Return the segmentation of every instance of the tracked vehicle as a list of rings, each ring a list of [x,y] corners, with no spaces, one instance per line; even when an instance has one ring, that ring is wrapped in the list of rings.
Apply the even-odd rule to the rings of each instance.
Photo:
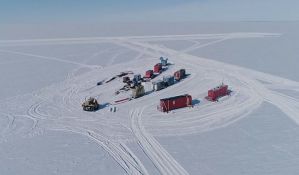
[[[96,99],[91,97],[89,99],[85,101],[82,105],[83,110],[86,111],[95,111],[99,109],[99,105]]]

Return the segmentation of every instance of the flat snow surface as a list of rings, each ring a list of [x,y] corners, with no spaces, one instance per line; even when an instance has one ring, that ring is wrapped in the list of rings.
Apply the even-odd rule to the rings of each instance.
[[[269,43],[282,41],[291,34],[271,29],[268,33],[264,28],[260,32],[255,29],[251,32],[240,31],[205,33],[123,36],[45,38],[39,39],[0,39],[0,78],[1,82],[0,103],[0,172],[7,174],[161,174],[165,175],[198,174],[298,174],[299,138],[299,78],[295,75],[297,72],[287,68],[290,64],[287,59],[280,57],[277,45],[267,47]],[[106,81],[123,71],[131,71],[142,74],[158,62],[160,56],[168,57],[171,64],[156,80],[181,68],[185,68],[189,76],[172,86],[157,92],[151,92],[151,82],[145,82],[146,96],[119,104],[114,101],[129,97],[130,92],[114,93],[123,85],[121,77],[97,87],[97,82]],[[194,107],[175,110],[168,113],[162,113],[157,110],[159,99],[187,93],[192,95]],[[218,85],[223,81],[232,91],[231,95],[222,98],[217,102],[210,102],[204,99],[209,89]],[[82,112],[81,103],[89,96],[97,97],[101,105],[100,110],[93,112]],[[110,106],[116,107],[116,112],[110,112]],[[291,59],[293,59],[296,51],[292,50]],[[295,61],[292,66],[299,65]]]

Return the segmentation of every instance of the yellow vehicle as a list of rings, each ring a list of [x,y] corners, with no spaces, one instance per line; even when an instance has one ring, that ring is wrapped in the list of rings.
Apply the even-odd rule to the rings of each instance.
[[[85,101],[82,105],[84,111],[95,111],[99,109],[99,105],[96,99],[91,97],[89,99]]]

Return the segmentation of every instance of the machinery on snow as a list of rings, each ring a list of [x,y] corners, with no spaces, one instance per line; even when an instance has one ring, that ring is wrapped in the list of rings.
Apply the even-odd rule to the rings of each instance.
[[[90,99],[85,100],[85,102],[83,102],[82,106],[84,111],[95,111],[99,109],[99,105],[96,99],[92,97],[88,98]]]

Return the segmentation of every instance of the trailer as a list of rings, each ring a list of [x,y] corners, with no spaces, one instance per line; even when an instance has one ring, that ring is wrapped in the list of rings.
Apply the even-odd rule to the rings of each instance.
[[[153,70],[148,70],[145,72],[144,79],[152,79],[154,75],[153,72],[154,74]]]
[[[180,81],[182,79],[186,77],[186,73],[185,69],[181,69],[177,71],[174,73],[174,76],[176,81]]]
[[[160,80],[158,80],[152,83],[153,85],[153,91],[157,91],[161,90],[165,88],[165,84],[164,81]]]
[[[160,110],[162,112],[168,112],[175,109],[187,107],[192,107],[192,99],[191,95],[185,94],[186,95],[182,95],[168,98],[160,99],[160,105],[158,106],[158,110]]]
[[[208,96],[204,97],[208,100],[211,101],[216,101],[221,97],[228,95],[229,95],[230,91],[228,88],[228,85],[226,85],[222,83],[221,85],[209,90],[208,92]]]
[[[162,71],[162,64],[161,63],[157,63],[154,67],[154,68],[153,72],[157,74],[160,74]]]

